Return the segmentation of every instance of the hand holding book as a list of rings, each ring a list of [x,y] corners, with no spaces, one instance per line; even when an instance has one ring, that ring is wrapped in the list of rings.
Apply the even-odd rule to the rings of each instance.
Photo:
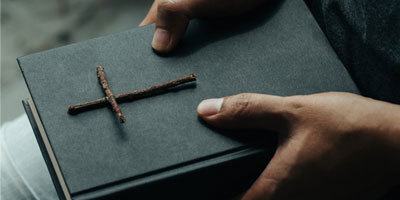
[[[283,97],[258,94],[243,94],[217,99],[204,100],[198,107],[197,114],[208,123],[219,128],[234,130],[262,130],[267,134],[273,131],[279,134],[279,146],[274,156],[264,171],[242,199],[248,200],[259,199],[347,199],[375,197],[380,197],[391,188],[399,184],[400,152],[400,127],[397,123],[400,119],[400,106],[371,99],[348,93],[321,93],[312,95]],[[371,186],[375,190],[365,190]]]

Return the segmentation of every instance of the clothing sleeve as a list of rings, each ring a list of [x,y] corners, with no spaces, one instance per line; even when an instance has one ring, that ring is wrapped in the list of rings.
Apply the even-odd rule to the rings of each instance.
[[[400,1],[396,0],[387,0],[383,1],[367,0],[305,0],[338,56],[347,69],[363,95],[382,100],[400,104],[400,73]]]
[[[23,115],[12,121],[6,123],[0,128],[1,167],[1,200],[19,200],[32,199],[49,200],[58,199],[55,189],[41,153],[32,130],[28,119],[26,115]]]

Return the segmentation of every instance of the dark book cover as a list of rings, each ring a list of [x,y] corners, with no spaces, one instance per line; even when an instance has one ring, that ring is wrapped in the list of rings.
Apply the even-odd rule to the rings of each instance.
[[[154,26],[135,29],[22,57],[18,61],[31,95],[32,101],[25,101],[25,106],[55,185],[61,199],[126,198],[174,198],[205,199],[230,197],[239,193],[248,187],[266,165],[274,150],[274,138],[264,138],[265,144],[261,146],[250,138],[238,138],[207,126],[196,116],[196,107],[200,101],[207,98],[220,97],[245,92],[265,93],[279,95],[307,94],[328,91],[358,92],[356,87],[302,0],[288,0],[272,4],[258,14],[239,17],[234,22],[218,21],[214,22],[192,21],[183,42],[173,54],[161,57],[155,54],[150,47]],[[120,124],[109,108],[98,109],[71,116],[66,112],[69,105],[96,99],[104,96],[96,76],[96,65],[103,65],[114,94],[148,87],[194,72],[198,77],[196,84],[151,97],[119,105],[127,118],[126,124]]]

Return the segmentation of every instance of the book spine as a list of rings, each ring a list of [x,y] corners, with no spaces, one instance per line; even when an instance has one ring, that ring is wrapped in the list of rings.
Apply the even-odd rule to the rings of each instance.
[[[57,171],[53,162],[54,158],[55,158],[53,154],[53,159],[51,158],[50,153],[48,150],[50,143],[46,144],[47,138],[42,138],[44,137],[42,131],[40,131],[41,127],[41,126],[38,121],[38,117],[37,113],[35,116],[35,108],[32,108],[32,104],[29,99],[25,99],[27,100],[22,100],[22,103],[26,113],[29,120],[35,136],[44,159],[49,172],[57,193],[60,200],[69,200],[72,198],[71,197],[66,186],[65,182],[63,182],[63,178],[60,178],[61,174]]]
[[[247,148],[213,158],[207,159],[201,162],[191,164],[187,166],[175,167],[172,169],[152,175],[148,175],[131,181],[127,181],[123,183],[116,183],[103,188],[98,188],[78,194],[73,194],[74,199],[78,200],[101,199],[190,199],[194,200],[211,199],[231,199],[243,193],[255,180],[265,167],[268,161],[272,157],[273,152],[257,149]]]

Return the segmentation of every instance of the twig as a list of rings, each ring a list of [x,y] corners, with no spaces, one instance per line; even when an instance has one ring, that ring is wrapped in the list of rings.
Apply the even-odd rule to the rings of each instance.
[[[115,98],[118,103],[123,103],[132,101],[159,94],[167,91],[175,87],[188,83],[193,82],[197,80],[196,74],[192,74],[161,84],[152,86],[152,87],[146,89],[136,90],[129,92],[115,95]],[[75,105],[69,106],[68,111],[69,114],[74,115],[87,111],[105,107],[109,104],[106,98],[99,98],[99,99]]]
[[[112,109],[120,122],[120,123],[124,123],[125,122],[125,118],[114,96],[109,86],[108,80],[107,80],[105,72],[103,67],[99,65],[97,68],[97,76],[99,80],[99,82],[102,87],[104,94],[106,95],[106,99],[110,104],[112,108]]]

